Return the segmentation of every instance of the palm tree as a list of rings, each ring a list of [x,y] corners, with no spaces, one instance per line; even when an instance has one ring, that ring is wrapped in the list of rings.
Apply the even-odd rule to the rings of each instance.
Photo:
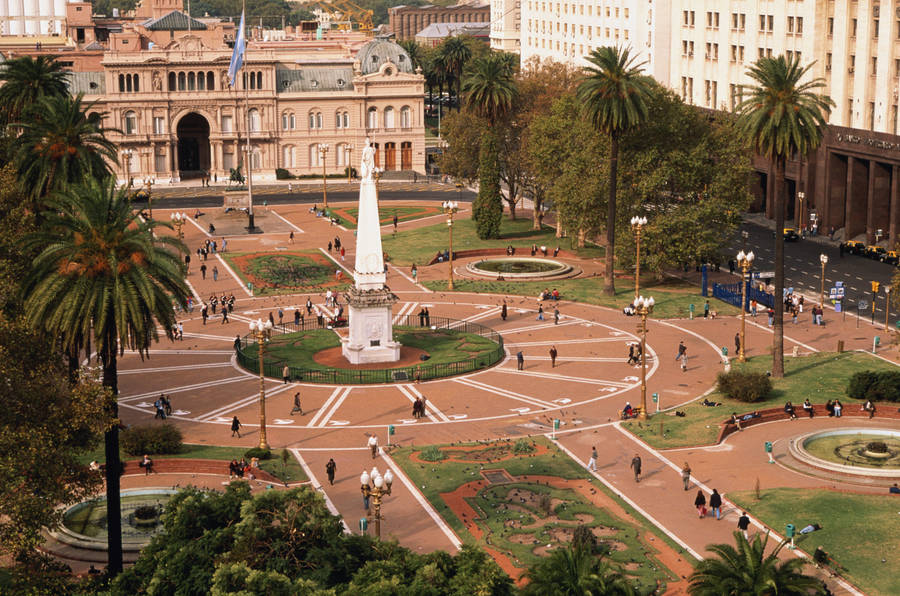
[[[68,185],[78,183],[90,177],[101,179],[110,175],[109,162],[117,163],[116,145],[106,138],[105,134],[111,131],[102,126],[101,115],[96,112],[87,113],[94,104],[82,105],[83,94],[73,98],[68,96],[43,98],[38,105],[42,119],[16,123],[23,133],[14,141],[14,157],[20,180],[34,200],[57,189],[65,189]]]
[[[767,555],[768,534],[763,538],[758,534],[749,542],[741,532],[734,532],[736,548],[728,544],[714,544],[707,548],[716,556],[702,560],[690,577],[689,593],[693,596],[797,596],[813,594],[823,594],[822,583],[818,578],[805,575],[801,571],[805,563],[802,559],[792,557],[786,561],[780,560],[778,556],[786,542],[782,542]]]
[[[780,299],[784,285],[784,240],[782,232],[784,225],[784,188],[786,160],[793,155],[806,156],[821,144],[827,114],[834,105],[831,99],[815,92],[825,85],[824,79],[817,78],[805,83],[801,82],[814,63],[801,67],[798,59],[793,57],[787,59],[783,56],[760,58],[747,73],[758,85],[744,88],[750,96],[738,105],[739,127],[757,153],[768,158],[774,167],[775,181],[772,204],[775,212],[776,233],[775,248],[775,266],[773,360],[772,376],[779,378],[784,376],[783,339],[783,303]]]
[[[37,109],[42,99],[53,97],[64,97],[68,95],[67,80],[68,74],[53,56],[43,56],[33,57],[27,56],[5,61],[0,68],[0,106],[4,106],[0,113],[0,126],[5,127],[10,123],[25,120],[25,114],[43,114]]]
[[[23,285],[25,316],[32,325],[57,338],[68,353],[90,352],[92,342],[102,365],[103,383],[115,397],[117,393],[117,354],[127,348],[146,356],[151,341],[158,340],[157,324],[171,340],[174,320],[173,302],[184,306],[190,293],[185,282],[181,254],[187,250],[181,241],[172,236],[154,236],[154,228],[170,225],[153,221],[143,222],[132,206],[124,188],[116,191],[114,179],[100,181],[88,179],[83,185],[73,186],[48,198],[44,225],[27,239],[26,245],[38,254]],[[120,503],[119,498],[119,455],[117,409],[114,404],[111,414],[112,425],[106,433],[106,473],[110,572],[116,575],[122,568]]]
[[[420,68],[424,71],[425,69],[425,52],[422,45],[421,45],[413,39],[408,39],[397,42],[405,50],[409,57],[412,64],[413,69]]]
[[[479,152],[479,193],[472,206],[478,236],[482,239],[499,237],[503,206],[501,200],[499,161],[497,146],[499,142],[494,127],[495,123],[509,113],[517,95],[517,89],[511,72],[506,61],[500,55],[490,54],[474,60],[470,66],[463,87],[467,104],[474,112],[486,120],[488,125],[482,136]]]
[[[441,47],[442,60],[447,71],[452,75],[452,79],[456,86],[457,112],[461,107],[461,88],[464,71],[469,61],[472,57],[472,52],[471,48],[463,37],[457,36],[453,36],[444,41]]]
[[[634,590],[625,577],[600,557],[592,553],[589,549],[575,546],[556,550],[550,556],[530,568],[526,573],[529,582],[523,591],[527,594],[554,596],[582,596],[586,595],[627,596],[634,594]]]
[[[648,116],[647,102],[651,92],[650,80],[640,72],[645,63],[637,63],[628,48],[600,47],[589,54],[587,60],[593,65],[585,68],[587,74],[577,90],[578,98],[583,102],[594,125],[597,129],[609,136],[610,142],[609,181],[607,215],[606,275],[604,293],[611,296],[615,295],[614,277],[617,179],[619,141],[623,133],[640,125]]]

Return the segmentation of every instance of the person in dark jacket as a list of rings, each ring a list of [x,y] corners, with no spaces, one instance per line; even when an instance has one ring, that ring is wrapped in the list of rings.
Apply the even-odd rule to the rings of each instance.
[[[698,490],[697,496],[696,496],[694,504],[697,510],[699,518],[705,517],[706,511],[706,498],[702,491],[703,490]]]
[[[710,508],[715,515],[718,521],[721,517],[721,512],[722,500],[720,495],[715,488],[713,491],[709,499],[709,504]]]

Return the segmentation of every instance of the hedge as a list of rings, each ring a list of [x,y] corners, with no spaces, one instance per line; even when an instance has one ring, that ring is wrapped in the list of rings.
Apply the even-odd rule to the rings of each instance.
[[[140,456],[146,454],[172,454],[177,453],[181,450],[183,437],[181,432],[176,426],[168,424],[157,425],[132,426],[121,432],[121,445],[123,450],[130,455]]]
[[[751,403],[765,400],[772,393],[772,386],[770,378],[764,373],[733,370],[726,373],[719,373],[717,379],[717,387],[719,392],[732,399]]]
[[[862,400],[900,402],[900,371],[891,371],[877,372],[868,370],[855,373],[851,378],[847,390],[847,395],[851,398]]]

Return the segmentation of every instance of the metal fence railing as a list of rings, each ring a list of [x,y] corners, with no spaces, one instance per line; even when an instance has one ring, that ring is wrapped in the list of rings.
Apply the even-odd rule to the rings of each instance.
[[[735,283],[733,284],[713,284],[713,297],[731,304],[740,308],[741,304],[741,283]],[[749,311],[750,302],[754,300],[758,303],[760,307],[770,308],[774,307],[774,299],[773,295],[762,291],[754,287],[748,282],[746,298],[746,302],[744,306],[744,311]]]
[[[415,380],[427,380],[463,374],[494,365],[506,356],[502,336],[491,328],[475,323],[442,317],[421,318],[417,315],[401,316],[394,326],[395,332],[399,329],[422,329],[447,330],[476,335],[493,341],[498,345],[490,351],[456,361],[430,364],[426,361],[408,366],[379,369],[356,370],[335,368],[307,368],[288,366],[291,380],[312,383],[335,384],[382,384]],[[249,334],[241,338],[240,347],[236,349],[238,365],[259,375],[259,363],[255,336]],[[317,318],[307,318],[296,325],[292,322],[274,325],[273,333],[278,335],[328,327],[327,322]],[[264,372],[266,377],[282,378],[285,362],[267,354],[265,359]]]

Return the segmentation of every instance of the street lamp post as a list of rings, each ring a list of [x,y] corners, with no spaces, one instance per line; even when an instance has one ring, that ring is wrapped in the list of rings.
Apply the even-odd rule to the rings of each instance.
[[[825,270],[828,260],[828,256],[824,254],[820,254],[821,271],[820,288],[820,301],[819,308],[824,309],[825,284]]]
[[[636,261],[635,284],[635,288],[634,293],[636,299],[639,295],[640,269],[640,244],[642,228],[647,224],[647,218],[645,217],[636,216],[631,218],[631,225],[636,237]]]
[[[393,475],[391,470],[387,470],[383,478],[375,466],[370,473],[364,470],[360,477],[361,487],[361,491],[364,497],[371,500],[372,510],[371,518],[374,522],[375,532],[376,539],[380,540],[381,521],[383,518],[381,512],[382,501],[383,497],[391,494],[391,489],[393,481]]]
[[[349,185],[352,181],[352,172],[351,153],[353,149],[351,145],[346,145],[345,148],[346,159],[347,169],[347,179]]]
[[[249,325],[249,329],[256,339],[258,348],[260,389],[259,390],[259,414],[260,418],[259,445],[259,449],[269,449],[266,436],[265,386],[264,361],[265,342],[269,335],[273,327],[271,321],[264,321],[258,319],[255,321],[251,321]]]
[[[642,369],[641,386],[641,410],[638,416],[639,420],[645,420],[649,417],[647,416],[646,385],[646,346],[647,324],[647,316],[652,313],[655,301],[652,297],[645,298],[639,295],[635,300],[635,311],[641,318],[641,325],[639,329],[641,336],[641,365]]]
[[[742,271],[741,280],[741,318],[740,341],[738,359],[741,362],[745,362],[745,327],[746,307],[747,295],[746,297],[747,285],[746,278],[755,256],[752,251],[745,253],[743,250],[738,253],[737,258],[738,264]]]
[[[804,229],[803,208],[805,197],[805,192],[799,191],[797,195],[799,203],[799,214],[797,220],[797,226],[802,235],[802,230]]]
[[[149,178],[145,178],[144,182],[147,188],[148,203],[149,219],[153,220],[152,209],[152,186],[154,182],[153,178],[147,177]]]
[[[885,310],[885,332],[889,331],[889,320],[890,300],[891,286],[886,284],[884,288],[886,301]]]
[[[175,212],[170,215],[172,222],[175,227],[178,238],[183,240],[183,227],[188,217],[185,213],[181,212]]]
[[[326,161],[327,153],[330,149],[329,145],[321,142],[318,146],[318,150],[323,169],[323,198],[324,208],[328,208],[327,197]]]
[[[131,185],[131,161],[133,154],[133,150],[129,149],[126,149],[122,152],[125,164],[125,172],[126,188],[130,189]]]
[[[453,271],[453,237],[452,233],[453,227],[453,216],[458,210],[458,202],[454,201],[443,201],[442,206],[444,211],[448,216],[447,222],[449,233],[449,257],[448,261],[449,265],[448,290],[454,290]]]

